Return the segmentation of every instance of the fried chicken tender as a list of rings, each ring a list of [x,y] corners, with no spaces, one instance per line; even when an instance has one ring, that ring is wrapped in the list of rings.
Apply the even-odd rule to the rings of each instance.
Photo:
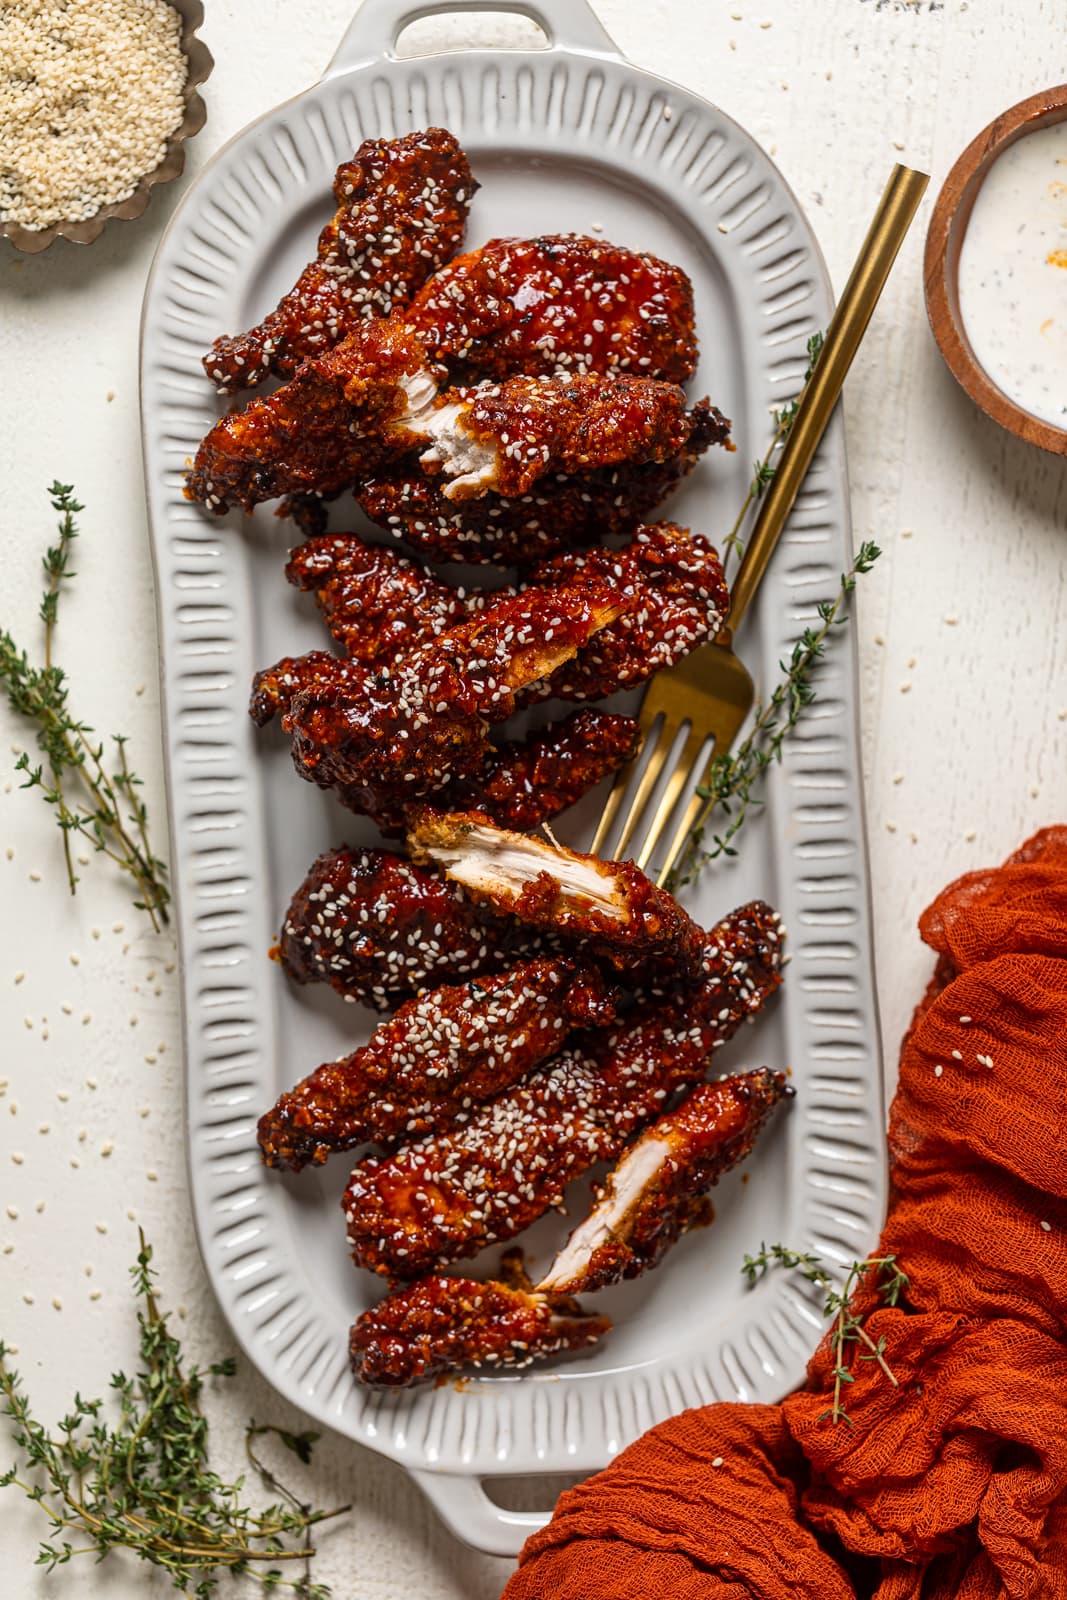
[[[221,420],[202,441],[185,487],[188,496],[220,514],[236,503],[247,509],[278,496],[330,495],[417,451],[421,463],[440,475],[445,498],[464,501],[494,489],[505,497],[521,496],[548,474],[583,474],[614,465],[668,462],[686,446],[691,428],[683,391],[677,386],[638,376],[515,377],[471,389],[441,390],[441,369],[429,364],[417,338],[404,325],[390,321],[365,324],[325,358],[303,364],[289,384]]]
[[[371,1141],[390,1148],[403,1140],[464,1122],[471,1107],[507,1087],[559,1049],[568,1032],[579,1026],[604,1025],[614,1019],[614,1001],[598,968],[586,961],[544,956],[520,963],[500,975],[424,991],[379,1025],[365,1047],[320,1067],[283,1096],[258,1122],[258,1140],[265,1165],[298,1171],[308,1164],[322,1164],[331,1153]]]
[[[700,987],[644,1000],[635,1012],[605,1032],[580,1037],[547,1066],[477,1110],[466,1125],[406,1146],[390,1157],[366,1157],[355,1166],[343,1203],[354,1262],[394,1280],[411,1279],[477,1253],[486,1245],[512,1238],[562,1199],[566,1185],[599,1160],[616,1160],[632,1137],[658,1116],[674,1093],[699,1083],[713,1054],[747,1018],[759,1010],[780,981],[782,931],[776,914],[756,901],[731,914],[707,934]]]
[[[435,802],[451,809],[478,805],[481,811],[502,827],[527,830],[553,819],[635,755],[641,738],[637,721],[624,715],[586,708],[515,741],[496,746],[485,744],[482,767],[475,773],[444,786],[435,793]],[[259,727],[286,713],[293,699],[304,691],[360,695],[364,681],[359,666],[319,651],[284,659],[254,677],[249,711]],[[335,790],[341,803],[358,814],[371,815],[385,835],[405,833],[411,805],[424,802],[390,783],[385,789],[343,786]]]
[[[644,252],[639,253],[596,238],[570,234],[532,238],[497,238],[449,263],[426,282],[404,313],[435,359],[447,361],[455,381],[500,380],[516,373],[545,374],[595,372],[610,375],[632,372],[683,384],[693,374],[697,360],[692,284],[683,270]]]
[[[653,1269],[682,1232],[707,1220],[707,1193],[721,1175],[749,1155],[774,1106],[788,1093],[783,1073],[760,1069],[696,1087],[678,1109],[661,1117],[623,1154],[589,1217],[581,1223],[538,1286],[523,1282],[476,1282],[435,1275],[394,1291],[356,1322],[349,1340],[353,1372],[364,1383],[383,1386],[405,1385],[469,1365],[528,1365],[532,1360],[591,1343],[609,1330],[609,1324],[582,1313],[574,1297]],[[561,1325],[574,1335],[560,1339]]]
[[[602,1186],[594,1209],[574,1232],[536,1289],[547,1295],[587,1293],[654,1268],[683,1232],[707,1219],[707,1194],[721,1176],[749,1155],[772,1109],[788,1092],[784,1073],[761,1069],[697,1086],[678,1108],[658,1118],[626,1152]]]
[[[202,365],[219,388],[231,392],[255,386],[271,373],[291,375],[302,360],[327,352],[363,318],[382,317],[406,303],[438,267],[449,261],[462,243],[471,199],[478,188],[459,143],[445,129],[432,128],[391,140],[366,139],[352,160],[339,166],[332,189],[338,209],[319,235],[317,256],[272,313],[246,333],[217,339]]]
[[[441,874],[385,850],[339,847],[318,856],[291,900],[272,956],[298,984],[327,982],[348,1001],[363,1003],[379,1011],[388,1011],[420,989],[452,980],[495,973],[538,950],[545,942],[514,920],[497,918],[488,908],[479,906]]]
[[[718,552],[708,540],[670,522],[638,528],[631,543],[619,552],[602,548],[561,554],[531,570],[527,582],[531,586],[581,583],[610,584],[631,603],[619,618],[552,675],[523,692],[527,704],[550,698],[569,700],[599,699],[646,682],[654,673],[684,658],[719,632],[729,608],[729,596]]]
[[[466,1366],[521,1368],[542,1357],[595,1344],[611,1326],[608,1318],[585,1313],[574,1303],[549,1300],[527,1290],[496,1281],[484,1282],[455,1277],[433,1276],[390,1294],[360,1317],[351,1330],[349,1349],[352,1372],[363,1384],[375,1387],[405,1387]]]
[[[620,614],[625,604],[604,589],[582,585],[573,589],[541,590],[507,598],[396,662],[386,673],[366,673],[358,690],[343,674],[338,686],[320,684],[295,694],[282,720],[291,738],[294,764],[300,775],[324,788],[336,789],[345,803],[369,814],[405,808],[454,781],[483,771],[489,750],[488,727],[512,714],[517,692],[553,670]]]
[[[524,739],[488,747],[482,771],[447,785],[434,796],[436,804],[451,806],[479,805],[480,812],[502,827],[528,830],[552,820],[632,757],[639,744],[640,730],[634,719],[589,708],[528,734]],[[386,836],[406,833],[411,803],[402,792],[398,798],[370,802],[362,791],[357,798],[347,791],[339,798],[351,808],[374,803],[369,813]]]
[[[393,550],[367,544],[354,533],[313,537],[292,551],[285,570],[288,581],[299,589],[314,592],[326,626],[349,659],[370,667],[387,665],[399,655],[466,619],[467,607],[461,591],[434,578],[427,569],[400,556]]]
[[[548,698],[591,701],[642,684],[656,671],[670,666],[719,633],[730,602],[718,553],[709,541],[670,522],[639,527],[630,544],[615,552],[605,548],[564,553],[531,569],[525,581],[526,588],[569,586],[586,581],[610,585],[630,602],[625,613],[546,679],[531,685],[519,698],[530,705]],[[303,551],[313,552],[304,586],[319,583],[320,602],[334,638],[352,642],[362,658],[391,658],[379,643],[378,618],[384,604],[392,603],[404,626],[388,633],[389,649],[415,645],[436,635],[449,617],[475,613],[515,590],[459,592],[393,551],[374,549],[348,537],[312,539],[294,555],[292,567]],[[290,693],[299,669],[289,660],[269,670]],[[319,656],[309,660],[309,674],[318,670]]]
[[[646,965],[651,959],[681,973],[700,973],[705,936],[672,896],[652,883],[633,862],[608,861],[550,844],[544,840],[495,826],[486,815],[477,812],[444,814],[426,809],[414,811],[406,842],[413,861],[439,867],[475,899],[488,902],[498,913],[508,913],[537,928],[550,929],[566,940],[578,940],[620,968]]]
[[[729,446],[730,422],[705,398],[687,412],[689,435],[682,449],[664,460],[602,467],[576,477],[560,474],[541,477],[528,493],[508,499],[491,490],[477,498],[457,502],[445,495],[441,478],[429,475],[414,456],[376,471],[356,486],[355,497],[365,515],[430,561],[525,566],[556,553],[630,533],[674,490],[712,444]]]

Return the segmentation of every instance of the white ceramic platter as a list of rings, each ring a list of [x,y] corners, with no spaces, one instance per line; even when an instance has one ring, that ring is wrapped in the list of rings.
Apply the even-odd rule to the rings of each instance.
[[[850,632],[841,631],[819,679],[819,705],[792,743],[735,863],[707,873],[689,900],[702,923],[757,893],[774,902],[789,926],[792,961],[780,1001],[716,1065],[789,1065],[797,1091],[748,1166],[716,1191],[717,1223],[685,1240],[654,1275],[596,1297],[617,1325],[600,1349],[527,1372],[386,1396],[358,1389],[346,1368],[346,1330],[381,1287],[349,1264],[338,1205],[347,1163],[288,1179],[261,1168],[253,1135],[258,1114],[298,1077],[366,1037],[373,1019],[323,988],[296,989],[266,957],[289,897],[319,849],[374,834],[293,773],[281,740],[257,734],[245,713],[251,674],[278,656],[325,643],[313,606],[285,583],[281,568],[293,531],[266,510],[218,521],[182,499],[182,469],[220,409],[198,361],[218,333],[250,326],[296,278],[329,211],[332,172],[366,138],[444,124],[461,139],[480,183],[467,238],[602,228],[606,237],[679,261],[694,278],[703,361],[691,392],[708,393],[733,418],[738,452],[706,458],[665,512],[713,536],[729,526],[770,431],[769,410],[797,390],[809,334],[827,324],[832,298],[817,246],[792,194],[754,140],[713,105],[625,63],[582,0],[543,0],[514,7],[544,28],[546,48],[396,59],[397,34],[416,14],[478,8],[366,0],[324,80],[238,135],[191,186],[159,249],[144,310],[142,390],[145,461],[156,569],[183,983],[190,1183],[204,1263],[237,1340],[275,1387],[318,1421],[409,1466],[453,1530],[482,1548],[508,1554],[542,1517],[500,1509],[482,1487],[493,1476],[597,1469],[657,1419],[712,1398],[776,1400],[800,1379],[820,1318],[795,1284],[778,1275],[747,1292],[738,1269],[744,1253],[773,1238],[848,1261],[870,1248],[883,1215],[882,1103]],[[850,558],[844,437],[834,421],[740,643],[756,679],[765,685]],[[536,1266],[565,1234],[567,1222],[553,1216],[528,1236]],[[583,845],[597,799],[561,830]]]

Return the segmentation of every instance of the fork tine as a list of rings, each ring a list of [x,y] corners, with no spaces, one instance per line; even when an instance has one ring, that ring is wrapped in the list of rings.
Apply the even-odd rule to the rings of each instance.
[[[656,878],[657,887],[664,886],[692,831],[697,825],[708,803],[702,796],[694,792],[687,805],[680,823]]]
[[[642,731],[641,741],[635,754],[617,773],[603,809],[590,849],[590,854],[599,855],[609,836],[613,824],[618,813],[630,781],[640,761],[648,734]]]
[[[683,791],[690,781],[702,749],[708,738],[707,732],[691,725],[684,746],[672,771],[639,855],[636,859],[638,866],[643,870],[650,860],[662,834],[667,826]]]
[[[665,715],[654,746],[649,757],[623,825],[621,833],[613,851],[614,857],[621,859],[635,831],[641,815],[656,785],[678,730],[678,725],[669,723]]]

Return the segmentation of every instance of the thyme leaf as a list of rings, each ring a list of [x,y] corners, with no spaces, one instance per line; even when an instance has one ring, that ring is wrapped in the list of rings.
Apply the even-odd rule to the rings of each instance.
[[[57,542],[48,548],[42,562],[47,580],[38,613],[44,626],[43,664],[35,665],[7,630],[0,630],[0,681],[14,713],[36,725],[36,744],[43,759],[35,765],[26,750],[19,756],[15,769],[25,775],[22,787],[39,790],[45,803],[52,806],[62,835],[69,888],[74,893],[80,880],[73,867],[72,838],[78,836],[132,879],[136,906],[147,913],[155,930],[167,923],[170,898],[166,863],[153,851],[149,838],[147,809],[141,796],[142,781],[128,764],[125,735],[112,735],[110,746],[70,710],[68,679],[53,659],[60,598],[65,583],[75,576],[69,562],[78,531],[75,515],[83,509],[71,486],[54,482],[48,492],[54,510],[60,513]]]
[[[131,1274],[138,1299],[141,1370],[132,1378],[119,1371],[110,1380],[117,1421],[109,1425],[101,1399],[85,1400],[76,1392],[69,1410],[51,1433],[37,1420],[5,1346],[0,1341],[0,1393],[20,1459],[0,1477],[0,1486],[20,1488],[48,1519],[52,1533],[40,1545],[36,1563],[52,1570],[85,1553],[100,1559],[121,1548],[168,1572],[176,1589],[199,1600],[211,1600],[222,1573],[244,1574],[270,1590],[287,1589],[307,1600],[324,1600],[330,1590],[311,1579],[312,1527],[350,1508],[322,1512],[303,1502],[266,1467],[252,1448],[252,1440],[274,1433],[306,1462],[317,1434],[292,1435],[269,1425],[250,1423],[245,1436],[248,1458],[268,1492],[281,1498],[258,1512],[246,1506],[244,1478],[228,1484],[208,1463],[208,1424],[198,1404],[205,1376],[232,1377],[237,1367],[229,1357],[202,1370],[185,1365],[181,1346],[159,1306],[151,1250],[141,1232],[139,1253]]]
[[[910,1283],[907,1275],[899,1267],[896,1255],[874,1256],[851,1263],[841,1284],[815,1253],[794,1251],[780,1244],[762,1245],[755,1256],[745,1255],[741,1271],[752,1287],[775,1265],[795,1272],[824,1292],[823,1316],[834,1320],[829,1334],[833,1366],[834,1386],[831,1406],[817,1419],[852,1424],[842,1398],[843,1388],[856,1380],[850,1361],[854,1347],[858,1359],[875,1363],[889,1382],[898,1387],[898,1381],[885,1358],[886,1339],[873,1340],[864,1328],[862,1316],[851,1309],[851,1300],[861,1285],[870,1288],[882,1305],[897,1306]]]

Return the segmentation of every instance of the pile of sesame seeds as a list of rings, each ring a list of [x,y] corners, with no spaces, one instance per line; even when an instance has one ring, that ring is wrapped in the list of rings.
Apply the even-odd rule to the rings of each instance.
[[[183,120],[187,63],[180,43],[181,17],[165,0],[21,0],[0,6],[0,219],[37,232],[62,221],[87,221],[103,207],[129,199],[142,179],[161,164],[169,141]]]

